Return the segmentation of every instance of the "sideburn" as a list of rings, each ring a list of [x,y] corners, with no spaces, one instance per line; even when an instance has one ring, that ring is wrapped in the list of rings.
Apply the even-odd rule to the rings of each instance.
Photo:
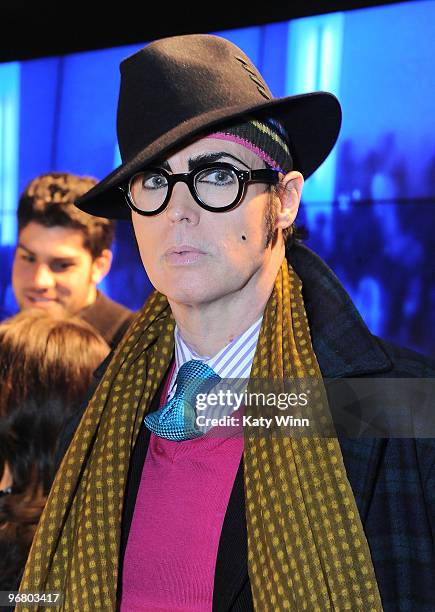
[[[265,215],[265,245],[264,247],[266,250],[272,241],[276,240],[277,236],[277,231],[275,228],[277,213],[277,200],[272,186],[269,191],[270,197],[266,208]]]

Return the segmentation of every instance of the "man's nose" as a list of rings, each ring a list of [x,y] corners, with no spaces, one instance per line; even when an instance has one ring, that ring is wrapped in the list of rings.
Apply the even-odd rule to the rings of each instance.
[[[48,266],[44,264],[40,264],[36,268],[33,281],[35,286],[40,289],[47,289],[53,287],[56,283],[53,272],[51,270]]]
[[[169,220],[174,221],[186,220],[188,223],[197,224],[199,220],[201,209],[194,199],[187,184],[180,181],[174,185],[168,206],[166,210]]]

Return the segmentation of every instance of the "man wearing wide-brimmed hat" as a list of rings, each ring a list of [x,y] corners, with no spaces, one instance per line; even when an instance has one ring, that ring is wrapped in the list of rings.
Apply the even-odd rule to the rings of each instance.
[[[131,216],[144,267],[155,289],[112,357],[83,416],[59,470],[27,564],[21,590],[61,592],[64,610],[156,610],[334,610],[431,609],[434,565],[430,517],[424,499],[432,495],[434,447],[428,440],[423,454],[419,441],[339,438],[334,434],[293,436],[290,430],[259,433],[252,424],[265,418],[247,403],[238,412],[245,431],[199,426],[189,389],[210,391],[227,378],[264,381],[313,381],[315,405],[306,411],[319,417],[313,431],[325,431],[332,418],[322,377],[434,375],[435,371],[420,356],[394,348],[371,335],[335,276],[317,256],[294,238],[294,224],[304,182],[328,156],[340,131],[341,111],[335,96],[324,92],[274,99],[257,69],[242,51],[222,37],[190,34],[156,41],[122,62],[117,131],[123,164],[76,202],[81,210],[114,219]],[[404,522],[406,513],[419,521],[418,543],[413,526]],[[411,565],[418,559],[418,577]],[[412,490],[412,504],[405,496]]]

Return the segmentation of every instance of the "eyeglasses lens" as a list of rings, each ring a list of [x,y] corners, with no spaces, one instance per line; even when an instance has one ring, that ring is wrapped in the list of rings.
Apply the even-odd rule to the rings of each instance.
[[[234,171],[230,169],[216,168],[210,168],[201,172],[196,176],[195,185],[196,192],[203,203],[209,206],[218,208],[226,206],[233,203],[237,196],[239,189],[239,185],[238,178]]]
[[[158,209],[164,201],[168,190],[168,183],[166,177],[153,171],[154,172],[143,172],[134,176],[130,184],[130,194],[136,208],[142,211],[151,212]]]

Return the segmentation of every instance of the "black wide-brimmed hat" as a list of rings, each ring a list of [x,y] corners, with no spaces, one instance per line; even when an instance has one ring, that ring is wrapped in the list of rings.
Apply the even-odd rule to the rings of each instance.
[[[117,117],[117,132],[122,164],[83,196],[75,203],[81,210],[94,215],[111,218],[127,218],[131,215],[122,188],[130,177],[140,169],[157,159],[168,155],[196,137],[200,137],[218,126],[247,118],[272,118],[281,122],[289,135],[289,146],[295,170],[299,170],[305,178],[311,175],[327,157],[336,141],[341,123],[341,107],[335,96],[326,92],[316,92],[280,98],[274,98],[259,72],[247,56],[235,45],[224,38],[212,35],[196,34],[164,38],[151,43],[123,61],[120,66],[121,80]]]

